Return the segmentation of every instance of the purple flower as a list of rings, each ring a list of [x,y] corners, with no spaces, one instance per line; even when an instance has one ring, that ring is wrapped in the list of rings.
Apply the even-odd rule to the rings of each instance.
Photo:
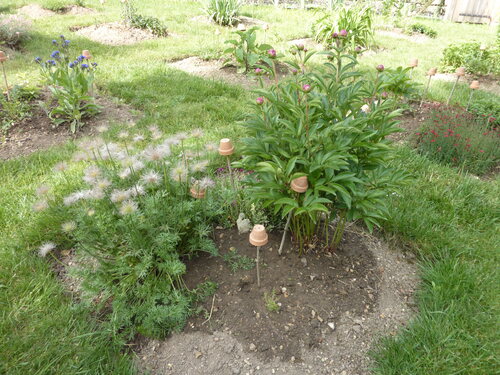
[[[70,62],[69,65],[70,68],[73,68],[77,63],[77,61],[75,65],[75,62]]]
[[[51,65],[55,66],[56,64],[57,63],[53,60],[48,60],[45,62],[49,65]]]
[[[390,95],[388,93],[384,91],[384,92],[381,93],[381,97],[384,99],[385,99]]]
[[[346,37],[348,34],[348,32],[344,29],[342,29],[339,33],[340,37]]]
[[[70,44],[70,40],[64,40],[63,45],[63,47],[65,47],[69,45]]]
[[[52,44],[54,45],[58,45],[58,44],[57,40],[53,39],[55,40],[52,40]]]
[[[256,102],[258,105],[262,105],[264,102],[264,98],[262,97],[258,97],[257,99],[256,97]]]
[[[377,65],[376,68],[377,71],[380,72],[384,71],[385,67],[384,69],[384,65],[380,64],[381,65]]]
[[[84,60],[85,58],[85,56],[81,55],[77,57],[77,60],[80,62]]]
[[[65,40],[66,39],[64,35],[61,34],[59,37],[63,40]]]
[[[81,64],[81,68],[84,69],[88,69],[89,67],[89,65],[84,63],[85,64]]]
[[[37,57],[33,60],[37,63],[41,63],[42,59],[39,57]]]
[[[90,64],[94,67],[97,67],[99,65],[97,63],[93,62]]]
[[[306,93],[309,93],[312,89],[311,85],[307,84],[305,84],[302,86],[302,90]]]
[[[338,39],[338,35],[339,36],[337,32],[335,32],[332,34],[332,38],[336,39],[337,37]]]
[[[291,70],[291,71],[293,75],[297,75],[298,74],[298,70],[294,68],[294,69]]]
[[[60,54],[60,51],[56,50],[57,51],[53,51],[51,54],[51,57],[54,58],[58,59]]]
[[[300,43],[298,44],[296,44],[297,49],[300,50],[304,50],[305,47],[304,44]]]
[[[362,51],[362,48],[359,46],[358,46],[355,48],[355,52],[358,53]]]
[[[267,52],[268,56],[271,58],[276,58],[277,53],[275,49],[269,49]]]

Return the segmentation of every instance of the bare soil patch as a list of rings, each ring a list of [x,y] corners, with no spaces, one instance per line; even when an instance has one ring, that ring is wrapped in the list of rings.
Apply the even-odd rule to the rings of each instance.
[[[395,29],[389,30],[376,30],[376,34],[381,35],[387,36],[400,39],[404,39],[415,43],[425,43],[431,39],[427,36],[423,34],[417,33],[410,35],[404,33],[402,29],[396,28]]]
[[[214,79],[235,85],[240,85],[246,88],[253,88],[258,86],[258,82],[257,78],[251,75],[242,74],[237,72],[237,68],[233,66],[224,66],[223,61],[221,60],[204,60],[196,56],[192,56],[187,58],[169,63],[168,65],[173,68],[178,69],[190,74],[204,78]],[[284,66],[278,66],[279,71],[278,74],[283,77],[287,74],[287,68]],[[269,83],[270,82],[268,78],[264,77],[264,82]]]
[[[243,16],[239,16],[241,17],[238,17],[234,25],[232,26],[236,27],[240,24],[241,24],[248,28],[255,26],[258,26],[262,28],[263,28],[270,25],[269,24],[263,21],[254,18]],[[194,22],[196,23],[209,24],[215,24],[209,17],[202,15],[198,16],[196,16],[190,19]]]
[[[261,287],[257,287],[255,269],[232,273],[226,262],[220,257],[200,257],[187,263],[188,271],[185,279],[189,288],[201,282],[207,280],[216,281],[219,287],[214,298],[210,298],[203,306],[208,314],[191,319],[183,333],[174,335],[165,341],[147,340],[138,348],[139,366],[156,374],[277,374],[367,374],[370,362],[367,353],[375,339],[382,335],[393,334],[411,317],[415,308],[411,299],[417,282],[416,269],[402,254],[392,250],[384,243],[354,226],[350,226],[340,247],[332,254],[311,252],[301,259],[290,245],[284,255],[278,256],[277,251],[280,241],[280,233],[271,234],[269,244],[262,248]],[[248,245],[248,234],[239,235],[236,230],[218,230],[215,235],[222,255],[235,250],[239,253],[255,259],[255,247]],[[277,302],[281,304],[279,312],[271,312],[265,307],[264,292],[277,291]]]
[[[67,7],[60,13],[64,14],[71,15],[83,15],[97,13],[94,9],[83,7],[75,5],[71,5]]]
[[[45,149],[55,145],[63,143],[71,139],[76,139],[85,136],[91,136],[97,133],[95,129],[99,126],[112,122],[126,122],[134,117],[131,109],[127,106],[123,104],[119,104],[105,97],[97,97],[97,104],[102,107],[101,112],[96,116],[87,120],[85,125],[78,131],[74,134],[71,133],[68,126],[62,125],[55,127],[43,109],[33,102],[32,116],[23,120],[9,129],[6,135],[0,134],[0,159],[8,159],[30,154],[33,152]]]
[[[461,78],[459,82],[463,83],[466,82],[469,84],[474,80],[479,80],[480,84],[480,90],[491,92],[497,95],[500,95],[500,82],[499,78],[490,75],[478,77],[473,75],[468,74],[463,78]],[[456,75],[452,73],[437,73],[434,78],[438,80],[453,82],[456,80]]]
[[[72,31],[76,31],[77,34],[81,35],[101,44],[116,46],[121,45],[128,45],[137,43],[145,40],[156,39],[155,35],[148,31],[129,27],[119,22],[113,22],[98,25],[94,25],[86,27],[74,27]]]
[[[18,14],[29,17],[29,18],[34,19],[39,19],[41,18],[53,16],[58,14],[50,10],[42,8],[40,5],[36,4],[31,4],[22,7],[18,9]]]

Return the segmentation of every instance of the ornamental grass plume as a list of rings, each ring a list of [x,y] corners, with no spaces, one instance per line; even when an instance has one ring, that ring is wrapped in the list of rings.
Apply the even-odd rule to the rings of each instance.
[[[208,166],[209,162],[206,160],[201,160],[203,161],[199,161],[191,165],[191,171],[194,173],[204,172]]]
[[[141,180],[145,185],[155,186],[160,184],[162,179],[161,175],[155,171],[151,170],[142,175]]]
[[[67,222],[66,222],[61,225],[61,229],[63,232],[68,234],[69,233],[73,232],[77,227],[77,225],[75,221],[69,221]]]
[[[40,185],[36,190],[36,195],[39,197],[43,197],[47,196],[51,189],[48,185]]]
[[[36,202],[35,202],[32,207],[33,211],[35,212],[39,212],[43,211],[49,207],[49,205],[47,201],[45,200],[41,200]]]
[[[134,213],[138,210],[138,206],[137,203],[131,200],[127,200],[122,203],[120,209],[119,208],[119,213],[123,216],[130,215]]]
[[[172,168],[170,174],[171,179],[177,182],[186,182],[187,180],[187,171],[183,164],[179,162],[179,164]]]
[[[113,190],[110,196],[110,200],[114,203],[120,203],[125,201],[129,199],[130,198],[130,194],[129,191],[114,189],[116,190]]]

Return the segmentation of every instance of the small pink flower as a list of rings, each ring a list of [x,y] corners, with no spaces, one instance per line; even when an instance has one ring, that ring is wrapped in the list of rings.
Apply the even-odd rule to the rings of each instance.
[[[306,93],[309,93],[312,89],[311,85],[307,84],[305,84],[302,86],[302,90]]]
[[[376,70],[379,72],[385,71],[383,70],[385,69],[384,65],[380,64],[376,66]]]
[[[269,57],[274,59],[275,58],[276,58],[277,53],[275,49],[269,49],[267,52],[267,53]]]
[[[259,97],[257,98],[256,99],[256,104],[261,105],[264,103],[264,99],[263,97]]]
[[[263,69],[259,68],[256,68],[255,70],[255,74],[258,75],[262,75],[264,73]]]
[[[340,37],[346,37],[348,34],[348,32],[344,29],[342,29],[339,33]]]

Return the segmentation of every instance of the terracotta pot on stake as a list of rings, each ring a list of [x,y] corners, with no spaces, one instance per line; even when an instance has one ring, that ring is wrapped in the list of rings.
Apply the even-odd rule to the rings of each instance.
[[[460,78],[461,77],[465,76],[465,69],[464,67],[460,67],[456,69],[456,79],[453,86],[447,101],[446,103],[448,106],[455,90],[457,85]]]
[[[4,62],[7,61],[8,57],[5,53],[4,51],[0,51],[0,65],[1,63],[4,78],[5,86],[6,86],[7,100],[10,101],[10,97],[9,88],[7,80],[7,77],[4,65]]]
[[[252,230],[249,236],[249,240],[250,244],[257,247],[256,252],[256,259],[257,281],[258,287],[260,287],[260,265],[259,267],[260,259],[260,248],[268,243],[268,235],[264,226],[257,223]]]
[[[195,185],[191,187],[190,191],[190,195],[194,198],[198,199],[202,199],[205,197],[206,191],[206,190],[200,187],[198,186],[200,185]]]
[[[81,54],[87,60],[93,59],[92,58],[92,56],[89,50],[83,50]],[[93,87],[94,83],[92,81],[92,84],[90,88],[90,96],[94,97],[94,91]]]
[[[466,109],[467,111],[468,109],[472,99],[473,94],[475,90],[479,89],[480,86],[479,81],[475,80],[473,81],[472,81],[469,87],[471,89],[470,92]]]
[[[308,183],[307,176],[304,176],[296,178],[295,179],[291,181],[290,186],[292,190],[300,194],[300,193],[304,193],[308,188]],[[291,210],[288,215],[282,238],[279,249],[278,250],[278,254],[281,255],[282,253],[283,248],[286,236],[290,223],[293,212],[293,210]]]
[[[418,59],[411,59],[409,63],[409,67],[411,68],[409,76],[411,79],[413,71],[417,66],[418,68]]]
[[[228,169],[230,176],[232,186],[235,191],[235,187],[233,175],[229,156],[233,154],[234,152],[234,147],[230,139],[226,138],[224,138],[220,140],[219,150],[218,150],[220,155],[225,156],[226,156]]]
[[[422,107],[423,102],[428,92],[431,80],[431,79],[437,72],[437,68],[432,68],[427,72],[428,78],[429,76],[428,80],[424,93],[422,97],[421,102],[419,107]]]

